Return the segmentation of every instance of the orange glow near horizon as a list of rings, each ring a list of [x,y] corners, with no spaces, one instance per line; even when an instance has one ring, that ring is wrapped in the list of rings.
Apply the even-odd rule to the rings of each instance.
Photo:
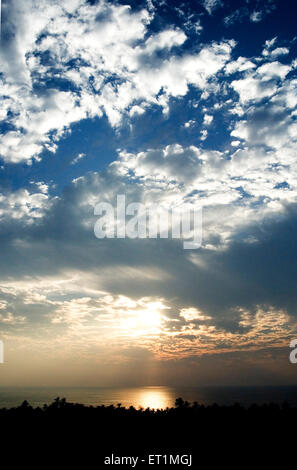
[[[139,397],[137,397],[137,401],[144,409],[148,408],[159,409],[164,409],[167,407],[172,405],[172,398],[168,391],[165,387],[148,387],[140,391]]]

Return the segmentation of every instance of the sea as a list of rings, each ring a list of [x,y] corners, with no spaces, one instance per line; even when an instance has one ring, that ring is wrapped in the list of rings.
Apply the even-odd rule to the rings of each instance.
[[[271,402],[281,404],[286,401],[292,406],[297,406],[297,386],[245,387],[223,387],[219,386],[189,387],[178,387],[156,386],[111,388],[107,387],[0,387],[0,408],[10,408],[18,406],[26,399],[32,407],[50,404],[56,397],[65,398],[69,402],[79,403],[96,406],[101,405],[115,405],[120,404],[125,407],[163,409],[174,406],[176,398],[180,397],[190,402],[196,401],[200,404],[209,405],[216,403],[220,405],[231,405],[235,403],[239,403],[247,407],[254,403],[261,404]]]

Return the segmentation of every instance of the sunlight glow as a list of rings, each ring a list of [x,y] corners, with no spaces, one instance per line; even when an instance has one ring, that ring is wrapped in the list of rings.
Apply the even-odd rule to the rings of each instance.
[[[167,407],[172,405],[172,398],[168,392],[165,387],[149,387],[143,390],[142,390],[138,398],[138,402],[144,409],[148,408],[159,409],[164,409]]]
[[[142,310],[138,310],[134,311],[130,318],[125,322],[127,327],[130,329],[131,333],[135,335],[150,334],[156,334],[161,331],[162,321],[162,317],[159,311],[155,310],[146,309]]]
[[[138,316],[137,323],[141,326],[149,328],[160,328],[162,319],[160,313],[157,311],[149,311],[145,310],[147,311],[141,311],[137,312]]]
[[[155,302],[151,302],[143,301],[139,309],[129,309],[126,316],[121,318],[120,328],[122,331],[129,332],[129,335],[135,336],[157,334],[161,332],[164,319],[162,312],[162,310],[169,308],[159,301]]]

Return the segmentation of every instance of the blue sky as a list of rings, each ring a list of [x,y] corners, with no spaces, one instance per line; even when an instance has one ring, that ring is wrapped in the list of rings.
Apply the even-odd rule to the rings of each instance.
[[[220,383],[253,383],[296,383],[296,373],[288,363],[288,345],[296,331],[296,169],[297,111],[296,6],[293,1],[215,0],[143,2],[66,0],[2,1],[1,73],[0,206],[1,227],[0,334],[6,345],[9,363],[3,366],[3,384],[43,383],[82,384],[87,369],[87,383],[94,383],[135,382],[141,361],[146,360],[153,373],[141,379],[143,383],[180,380]],[[203,206],[203,247],[197,251],[183,250],[180,240],[97,240],[93,234],[95,204],[102,201],[114,202],[118,194],[126,194],[127,200],[168,207],[188,203]],[[179,379],[173,378],[171,366],[178,360]],[[70,365],[74,356],[79,366]],[[126,373],[121,379],[120,365]],[[194,373],[188,377],[190,364]]]

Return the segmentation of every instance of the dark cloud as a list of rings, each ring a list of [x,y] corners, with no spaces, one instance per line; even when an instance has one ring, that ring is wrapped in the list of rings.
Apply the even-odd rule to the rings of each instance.
[[[175,305],[172,312],[174,316],[177,308],[195,306],[213,316],[218,325],[231,330],[238,328],[238,307],[254,312],[258,305],[286,310],[292,316],[296,315],[297,250],[296,245],[297,221],[297,207],[294,203],[284,208],[284,214],[268,218],[244,231],[244,240],[237,234],[227,248],[218,250],[203,249],[192,251],[184,250],[181,241],[161,239],[151,240],[110,239],[98,240],[93,233],[93,224],[96,219],[93,214],[93,206],[86,202],[91,194],[103,194],[111,185],[111,176],[107,174],[105,180],[102,175],[92,175],[65,190],[62,197],[49,208],[45,216],[33,224],[25,224],[22,220],[14,220],[2,227],[1,234],[2,251],[0,258],[2,280],[55,275],[69,271],[91,273],[94,285],[112,293],[126,295],[135,298],[143,296],[162,296]],[[129,187],[113,183],[113,190],[123,193],[124,189],[132,199],[137,197],[136,185],[132,186],[130,194]]]

